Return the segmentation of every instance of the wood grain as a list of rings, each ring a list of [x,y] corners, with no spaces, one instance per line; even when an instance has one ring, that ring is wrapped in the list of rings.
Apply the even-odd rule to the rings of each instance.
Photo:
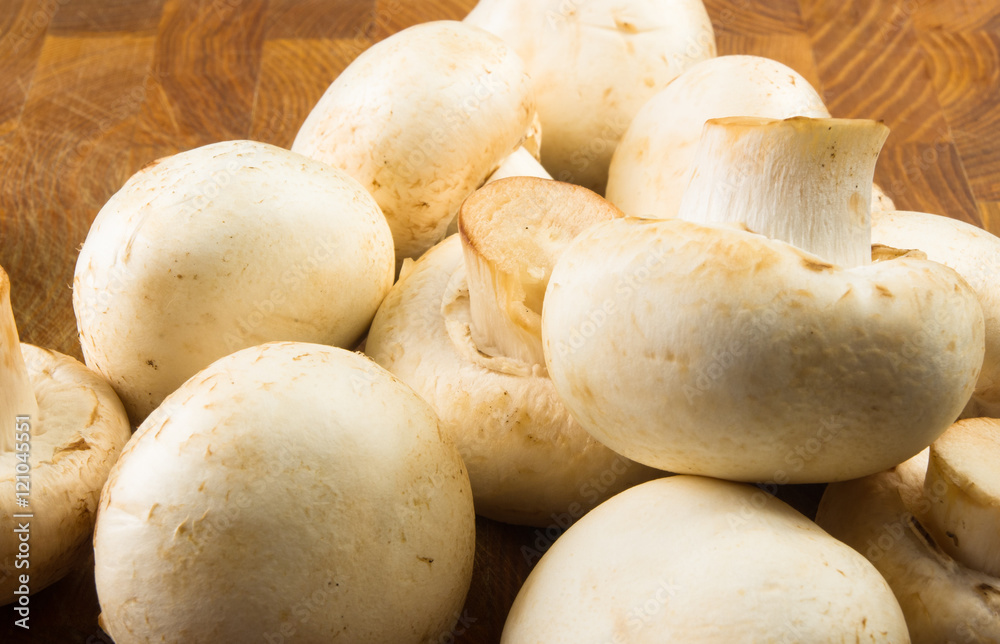
[[[287,147],[313,104],[341,70],[368,46],[403,28],[430,19],[463,18],[475,0],[0,0],[0,183],[0,262],[12,276],[15,313],[24,340],[79,356],[69,288],[77,252],[97,211],[134,171],[157,157],[224,139],[251,138]],[[819,89],[835,116],[883,119],[892,129],[876,178],[902,208],[940,213],[1000,231],[1000,5],[991,0],[707,0],[721,54],[746,53],[773,57],[795,68]],[[482,644],[498,641],[506,613],[530,567],[560,529],[521,528],[479,519],[474,581],[455,641]],[[111,641],[97,628],[92,563],[85,562],[76,573],[35,596],[31,638],[5,620],[0,625],[0,641],[71,644]],[[799,486],[782,489],[779,496],[811,514],[823,486]]]

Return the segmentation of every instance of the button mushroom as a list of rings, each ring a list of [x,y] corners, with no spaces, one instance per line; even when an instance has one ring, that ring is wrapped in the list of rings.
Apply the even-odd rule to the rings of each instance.
[[[426,643],[447,636],[457,618],[471,579],[476,527],[468,476],[455,446],[442,440],[436,415],[414,392],[363,356],[340,349],[302,343],[273,343],[240,351],[211,364],[176,391],[141,425],[110,477],[101,499],[94,541],[97,589],[102,611],[102,625],[118,644],[155,641],[184,643],[293,642]]]
[[[501,644],[579,644],[687,642],[909,642],[903,616],[890,588],[870,563],[787,505],[754,487],[700,477],[676,476],[641,484],[605,502],[569,529],[539,561],[517,596],[504,627]]]
[[[577,517],[604,498],[655,474],[651,470],[627,461],[593,440],[567,413],[545,372],[540,333],[540,316],[545,288],[554,261],[573,237],[592,224],[621,216],[613,206],[585,188],[543,179],[514,177],[488,184],[465,202],[459,214],[460,235],[450,237],[423,256],[387,296],[373,323],[365,348],[369,355],[424,396],[441,417],[444,431],[456,442],[469,469],[478,514],[513,523],[548,525],[553,514]]]
[[[76,265],[73,300],[86,363],[110,380],[135,423],[139,423],[166,395],[211,361],[239,349],[271,340],[309,341],[352,347],[364,333],[393,280],[394,260],[391,234],[373,198],[344,172],[278,147],[249,141],[231,141],[202,147],[154,162],[137,173],[100,211],[85,241]]]
[[[643,106],[629,126],[611,162],[606,197],[630,216],[669,218],[676,216],[689,181],[704,123],[708,120],[734,116],[753,116],[782,119],[798,116],[824,118],[830,115],[821,98],[808,81],[792,69],[776,61],[758,56],[730,55],[701,62],[682,74]],[[876,185],[872,195],[873,210],[893,210],[891,201]]]
[[[710,121],[680,220],[616,220],[599,224],[581,234],[557,261],[547,290],[541,330],[549,376],[572,415],[597,439],[627,457],[660,469],[746,481],[823,482],[853,478],[889,468],[924,449],[956,419],[973,391],[985,352],[983,313],[973,290],[953,270],[909,254],[886,252],[895,258],[873,263],[867,234],[869,193],[876,156],[887,131],[881,124],[830,119],[734,119]],[[592,316],[604,306],[616,312],[596,320]]]
[[[374,195],[393,232],[397,261],[417,257],[440,240],[464,199],[483,183],[505,158],[516,150],[532,131],[535,106],[531,85],[518,54],[493,35],[458,22],[440,21],[418,25],[395,34],[366,50],[334,81],[306,119],[291,149],[345,170]]]
[[[963,416],[970,417],[981,416],[1000,417],[1000,239],[979,227],[949,217],[917,212],[897,211],[893,212],[873,212],[872,239],[874,243],[900,248],[917,249],[925,253],[930,260],[939,262],[955,270],[975,289],[984,312],[986,346],[984,363],[975,392]]]
[[[1000,532],[1000,491],[996,465],[1000,458],[1000,420],[977,418],[958,421],[926,451],[888,471],[827,487],[819,508],[817,522],[832,535],[858,550],[878,569],[891,586],[901,606],[915,644],[937,644],[941,642],[1000,642],[1000,561],[997,537]]]
[[[0,269],[0,445],[0,604],[26,600],[27,594],[36,592],[63,577],[88,551],[101,488],[131,433],[126,413],[108,383],[71,357],[19,342],[10,301],[10,285],[7,273]]]
[[[717,54],[711,21],[701,0],[648,0],[628,3],[617,0],[570,2],[563,0],[480,0],[464,22],[496,34],[518,51],[534,84],[545,140],[542,150],[542,164],[559,180],[579,184],[603,195],[612,155],[624,131],[643,104],[687,68]]]

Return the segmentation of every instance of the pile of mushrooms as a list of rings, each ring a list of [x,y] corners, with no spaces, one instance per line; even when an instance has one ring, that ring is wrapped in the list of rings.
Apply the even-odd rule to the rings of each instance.
[[[616,219],[588,228],[562,253],[549,278],[541,324],[546,368],[562,400],[585,429],[616,452],[657,468],[726,479],[774,484],[841,481],[874,474],[914,456],[937,438],[963,412],[978,383],[986,349],[983,297],[955,271],[918,252],[871,245],[872,170],[888,129],[874,122],[831,119],[735,117],[709,120],[699,138],[687,188],[674,219]],[[986,621],[974,633],[992,630],[993,585],[980,580],[978,608],[958,611],[951,600],[939,600],[927,576],[896,571],[897,551],[885,579],[806,518],[788,510],[795,529],[778,518],[777,501],[761,490],[684,476],[644,484],[612,498],[579,521],[544,555],[519,594],[505,627],[504,643],[646,641],[810,641],[848,638],[908,642],[927,620],[910,615],[918,611],[945,625],[919,641],[943,641],[956,635],[955,616]],[[945,435],[932,449],[935,479],[949,479],[948,503],[936,508],[941,533],[963,545],[963,558],[988,571],[996,534],[989,488],[988,455],[981,448],[978,462]],[[886,516],[877,495],[850,482],[838,497],[836,526],[862,525],[846,542],[857,547]],[[703,582],[733,574],[740,581],[721,590]],[[755,520],[770,531],[757,552]],[[860,509],[871,518],[857,518],[860,494],[876,507]],[[832,575],[837,581],[785,586]],[[694,488],[675,501],[667,489]],[[960,592],[968,595],[970,577],[963,577]],[[986,527],[970,534],[966,526],[978,522]],[[830,544],[832,552],[814,552],[819,543]],[[817,596],[843,582],[845,590]],[[732,486],[714,498],[714,486]],[[786,561],[796,572],[782,574]]]
[[[898,212],[873,182],[875,164],[889,130],[879,122],[831,118],[818,93],[794,70],[764,57],[716,56],[711,24],[700,0],[482,1],[465,20],[419,24],[373,45],[336,78],[303,123],[290,150],[251,141],[223,141],[155,161],[134,175],[97,215],[77,262],[72,297],[86,364],[18,342],[5,273],[0,269],[0,558],[0,601],[21,601],[19,522],[30,513],[31,593],[60,578],[85,552],[92,527],[102,627],[118,642],[383,642],[425,644],[449,640],[472,580],[476,514],[508,523],[568,528],[533,569],[509,614],[502,642],[837,641],[1000,641],[1000,478],[1000,381],[1000,239],[970,225],[928,213]],[[766,492],[745,484],[830,483],[814,523]],[[32,473],[29,510],[15,508],[26,467]]]
[[[29,592],[34,593],[59,580],[87,556],[102,486],[131,433],[126,411],[107,382],[71,357],[19,342],[10,301],[10,283],[6,272],[0,267],[0,471],[0,605],[16,602],[14,609],[23,608]]]
[[[542,349],[541,317],[549,275],[562,250],[585,228],[620,217],[621,213],[601,197],[581,187],[555,181],[520,176],[492,182],[465,200],[458,217],[460,233],[441,242],[409,268],[385,299],[372,325],[365,352],[423,396],[441,417],[445,433],[456,443],[470,472],[477,513],[502,521],[543,526],[568,513],[574,519],[619,491],[655,475],[655,471],[626,460],[589,436],[572,418],[560,400],[546,371]],[[586,484],[610,472],[614,474],[599,492]]]
[[[954,270],[912,254],[885,250],[872,262],[869,209],[874,164],[888,128],[870,121],[795,118],[784,121],[744,117],[708,121],[679,219],[610,221],[588,229],[563,253],[549,281],[542,327],[547,369],[563,401],[587,432],[616,451],[651,467],[736,480],[780,483],[825,482],[861,477],[892,466],[923,450],[955,420],[971,396],[984,359],[984,321],[977,295]],[[618,312],[597,323],[592,317],[604,302]]]

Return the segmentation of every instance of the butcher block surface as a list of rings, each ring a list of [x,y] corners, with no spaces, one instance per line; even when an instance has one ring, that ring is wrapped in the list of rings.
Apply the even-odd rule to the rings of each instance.
[[[79,248],[97,211],[131,174],[153,159],[217,141],[249,138],[288,147],[305,116],[337,74],[366,47],[407,26],[434,19],[462,19],[476,2],[467,0],[0,0],[0,263],[11,276],[13,306],[23,341],[81,357],[70,300],[73,269]],[[834,116],[880,119],[891,128],[875,178],[901,209],[932,212],[960,219],[1000,234],[1000,6],[995,0],[707,0],[721,54],[754,54],[772,57],[795,68],[818,89]],[[560,530],[516,527],[479,519],[475,578],[453,641],[480,644],[498,642],[507,611],[530,568]],[[31,631],[13,627],[13,610],[3,607],[0,641],[67,644],[111,642],[97,625],[98,610],[91,563],[32,598]],[[811,516],[821,485],[783,488],[779,495]]]

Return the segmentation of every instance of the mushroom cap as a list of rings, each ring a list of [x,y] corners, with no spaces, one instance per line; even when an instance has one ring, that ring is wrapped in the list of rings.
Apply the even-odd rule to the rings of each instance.
[[[370,47],[349,65],[331,85],[309,115],[295,138],[292,150],[345,170],[374,195],[392,230],[398,260],[419,256],[441,239],[463,200],[485,181],[522,142],[532,127],[536,108],[531,83],[517,54],[498,38],[479,29],[452,21],[435,21],[405,29]]]
[[[549,373],[563,401],[584,428],[615,451],[644,464],[666,470],[738,480],[803,483],[843,480],[877,472],[905,460],[931,443],[955,420],[970,396],[983,361],[983,316],[974,292],[954,271],[936,263],[906,256],[852,269],[841,269],[785,243],[727,226],[701,226],[678,220],[623,219],[597,225],[582,233],[560,258],[549,281],[542,317],[543,344]]]
[[[970,406],[963,415],[1000,417],[1000,238],[974,225],[947,217],[919,212],[898,211],[894,212],[872,212],[872,242],[898,248],[918,249],[926,254],[928,259],[944,264],[959,273],[977,293],[984,313],[986,346],[983,367]]]
[[[16,507],[18,491],[15,466],[22,462],[13,451],[0,453],[0,605],[14,600],[20,573],[30,573],[30,589],[34,593],[63,577],[89,549],[100,493],[109,473],[131,434],[130,426],[124,408],[108,383],[75,359],[65,355],[22,343],[21,348],[39,407],[39,417],[30,419],[30,484],[28,509]],[[20,538],[13,530],[25,522],[30,522],[30,569],[15,568]],[[15,519],[13,514],[32,514],[31,519]]]
[[[534,568],[514,602],[504,629],[502,643],[538,642],[582,644],[616,642],[639,644],[679,641],[747,643],[845,641],[909,642],[902,613],[887,584],[861,555],[836,540],[789,506],[754,487],[700,477],[677,476],[644,483],[620,494],[595,509],[561,536]]]
[[[707,120],[735,116],[748,116],[783,119],[799,116],[826,118],[830,116],[820,96],[804,78],[792,69],[774,60],[757,56],[731,55],[706,60],[690,68],[642,106],[629,126],[611,160],[606,197],[630,216],[671,218],[677,215],[683,193],[687,187],[704,125]],[[546,145],[551,134],[546,130]]]
[[[569,415],[549,379],[524,362],[504,357],[490,357],[478,352],[471,335],[468,293],[460,238],[454,234],[426,253],[390,291],[374,320],[366,344],[366,351],[373,359],[416,390],[433,407],[441,419],[443,432],[455,442],[469,471],[477,513],[498,520],[517,524],[546,525],[568,512],[576,518],[609,496],[655,475],[654,471],[625,459],[591,438]]]
[[[939,644],[943,642],[970,642],[983,643],[1000,641],[1000,579],[966,567],[949,556],[938,544],[925,526],[932,500],[923,493],[929,450],[925,450],[907,461],[885,472],[828,486],[819,506],[816,522],[835,537],[862,553],[880,572],[892,588],[904,613],[914,644]]]
[[[467,473],[454,446],[442,440],[436,416],[414,392],[365,357],[340,349],[302,343],[274,343],[243,350],[219,360],[181,386],[143,423],[110,476],[102,497],[94,540],[97,584],[104,628],[118,642],[251,642],[268,635],[286,642],[326,642],[343,635],[354,643],[424,643],[450,631],[470,584],[475,540],[474,514]]]
[[[711,21],[701,0],[590,0],[584,3],[561,0],[480,0],[464,21],[495,34],[518,51],[534,84],[543,131],[542,163],[557,180],[579,184],[603,195],[613,152],[626,129],[641,107],[679,74],[696,63],[715,56],[716,50]]]
[[[363,335],[393,280],[394,262],[391,234],[374,200],[347,173],[275,146],[249,141],[232,141],[209,145],[159,160],[139,171],[100,211],[80,252],[74,280],[74,305],[86,363],[108,378],[136,424],[189,377],[214,360],[240,349],[271,340],[307,341],[350,347]]]

